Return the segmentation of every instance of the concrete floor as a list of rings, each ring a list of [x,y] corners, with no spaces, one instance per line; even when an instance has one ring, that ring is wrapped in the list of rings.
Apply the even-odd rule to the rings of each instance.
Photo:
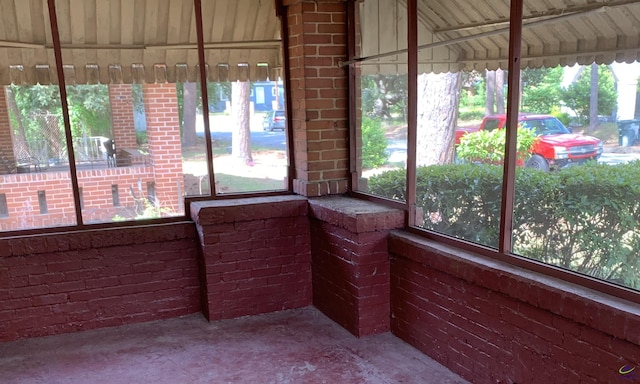
[[[4,343],[0,343],[0,383],[128,384],[135,383],[250,383],[254,384],[271,383],[421,383],[466,383],[450,371],[388,333],[372,337],[356,338],[327,318],[313,307],[264,315],[208,323],[200,314],[168,320]]]

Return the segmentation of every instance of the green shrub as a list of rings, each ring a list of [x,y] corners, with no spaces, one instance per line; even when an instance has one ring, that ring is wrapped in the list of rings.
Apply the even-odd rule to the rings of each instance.
[[[593,163],[550,173],[520,167],[516,171],[513,224],[513,245],[514,253],[585,274],[640,289],[640,199],[640,184],[640,162],[612,166]],[[423,211],[424,221],[420,224],[424,228],[494,248],[498,248],[502,179],[502,167],[490,165],[451,164],[442,166],[421,167],[417,169],[417,206]],[[371,193],[399,200],[405,199],[405,173],[400,169],[371,177],[368,184]]]
[[[375,120],[368,117],[363,117],[362,122],[362,166],[366,169],[376,168],[385,164],[389,156],[387,151],[388,143],[383,129],[379,120]]]
[[[495,164],[503,164],[504,160],[504,152],[506,136],[506,129],[495,129],[497,130],[487,131],[483,130],[466,134],[461,138],[460,143],[456,149],[456,154],[459,160],[476,163]],[[529,157],[531,153],[531,149],[535,141],[536,137],[531,130],[519,128],[517,134],[517,156],[518,163],[522,165]]]

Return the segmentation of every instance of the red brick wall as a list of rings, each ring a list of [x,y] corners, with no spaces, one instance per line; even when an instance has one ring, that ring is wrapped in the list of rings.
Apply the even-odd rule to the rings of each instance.
[[[387,247],[387,239],[389,231],[404,226],[404,212],[365,201],[336,196],[320,198],[310,200],[312,261],[313,281],[313,305],[355,335],[363,336],[389,331],[390,286],[389,257]]]
[[[75,211],[69,172],[43,172],[39,173],[0,175],[0,193],[5,194],[9,213],[8,217],[0,217],[0,230],[6,231],[58,226],[75,225]],[[153,181],[153,170],[148,167],[120,167],[122,168],[100,169],[78,171],[79,185],[82,189],[84,202],[83,219],[86,223],[97,222],[109,222],[117,214],[124,216],[132,217],[135,205],[129,189],[132,185],[137,192],[138,181],[141,181],[146,193],[146,181]],[[38,199],[38,194],[40,190],[45,191],[48,210],[48,214],[40,214]],[[111,189],[112,184],[118,184],[120,203],[120,207],[114,207]]]
[[[177,98],[176,85],[168,83],[164,84],[143,84],[143,91],[147,129],[147,135],[150,155],[155,174],[156,197],[163,208],[168,208],[177,214],[184,213],[183,197],[184,193],[184,181],[182,169],[182,159],[181,140]]]
[[[10,173],[15,171],[15,157],[13,152],[12,131],[10,124],[7,104],[6,99],[6,91],[4,87],[0,87],[0,174]]]
[[[294,183],[294,192],[306,196],[318,196],[330,194],[341,194],[346,191],[349,168],[348,142],[347,71],[338,64],[346,58],[346,4],[342,1],[286,1],[290,43],[289,50],[290,79],[291,87],[288,97],[292,100],[292,111],[293,118],[289,126],[294,135],[296,176]]]
[[[134,116],[132,90],[132,84],[109,84],[109,95],[111,111],[112,129],[117,149],[138,149],[134,123]]]
[[[200,310],[198,291],[197,260],[197,239],[193,224],[179,223],[155,226],[122,228],[105,231],[98,230],[12,239],[0,239],[0,341],[47,335],[168,318],[194,313]]]
[[[306,198],[287,196],[191,203],[191,214],[198,227],[202,251],[200,262],[201,288],[203,311],[209,320],[225,319],[309,306],[311,302],[311,265],[309,227]]]
[[[637,304],[630,303],[544,276],[525,271],[506,264],[452,251],[426,239],[398,232],[392,235],[389,242],[392,255],[391,272],[392,332],[458,374],[475,383],[607,383],[626,382],[618,370],[623,366],[636,367],[640,362],[640,310]]]

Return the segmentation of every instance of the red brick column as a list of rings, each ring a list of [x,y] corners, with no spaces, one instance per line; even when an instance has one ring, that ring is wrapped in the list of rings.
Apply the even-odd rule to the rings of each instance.
[[[183,203],[184,189],[184,182],[182,166],[180,131],[177,97],[175,84],[143,84],[143,97],[146,114],[147,134],[150,156],[155,175],[155,187],[156,197],[163,208],[169,208],[175,213],[182,213],[184,209]]]
[[[390,328],[390,260],[387,245],[387,238],[391,230],[404,227],[404,212],[369,202],[345,197],[332,196],[310,200],[311,232],[313,284],[313,305],[356,336],[363,336],[387,332]]]
[[[14,173],[16,163],[13,151],[13,147],[11,129],[8,108],[7,109],[6,93],[4,86],[0,91],[0,174]]]
[[[138,149],[134,124],[134,114],[132,92],[132,86],[129,84],[109,84],[109,92],[112,120],[112,131],[114,140],[118,149]]]
[[[345,193],[348,187],[349,160],[348,145],[348,112],[347,69],[339,66],[340,62],[345,60],[347,50],[346,3],[341,0],[310,1],[306,0],[285,0],[284,4],[287,8],[288,33],[290,41],[289,58],[291,90],[288,96],[292,101],[292,121],[290,125],[294,135],[296,176],[294,182],[294,192],[306,196],[316,196]]]

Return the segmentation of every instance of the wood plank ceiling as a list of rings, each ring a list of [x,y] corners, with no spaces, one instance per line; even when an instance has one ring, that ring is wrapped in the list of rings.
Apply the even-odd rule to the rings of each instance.
[[[55,5],[62,51],[65,79],[68,84],[122,83],[196,81],[198,76],[197,38],[193,0],[56,0]],[[205,57],[208,77],[210,81],[243,80],[264,80],[278,75],[282,61],[280,23],[277,17],[273,0],[204,0],[202,5]],[[57,76],[47,0],[0,0],[0,84],[44,84],[57,83]]]
[[[522,37],[522,67],[533,67],[597,63],[632,62],[640,58],[640,0],[524,0],[524,27]],[[421,72],[437,72],[506,68],[508,59],[509,0],[418,0],[419,36]],[[406,47],[406,0],[363,0],[359,4],[361,47],[360,57],[381,55],[368,63],[381,71],[385,67],[401,71],[406,67],[406,55],[402,52]],[[398,50],[402,51],[395,55],[383,55]],[[368,66],[363,62],[363,69]]]

